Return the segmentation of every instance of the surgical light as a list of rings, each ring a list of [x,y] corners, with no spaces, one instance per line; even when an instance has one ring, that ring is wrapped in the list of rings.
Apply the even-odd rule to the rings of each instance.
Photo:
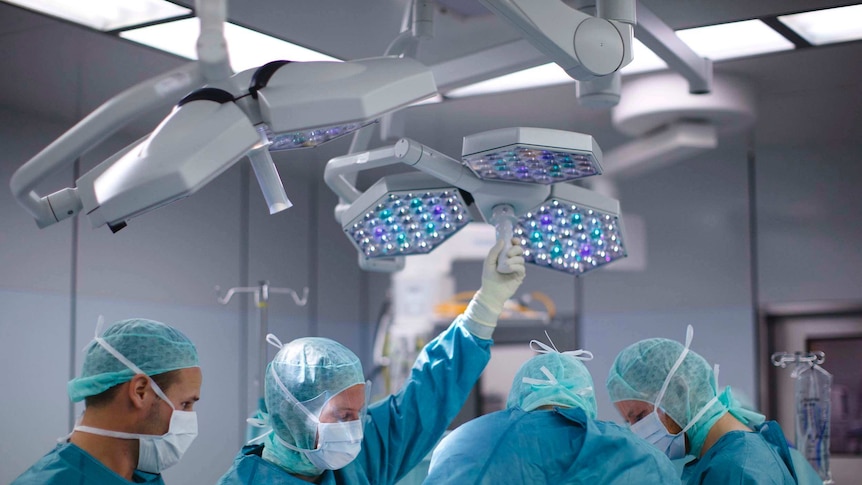
[[[601,174],[601,167],[599,161],[601,150],[591,135],[557,130],[519,127],[494,130],[464,137],[462,152],[462,160],[478,177],[487,180],[498,180],[529,183],[550,184]]]
[[[521,238],[528,262],[551,269],[579,275],[625,257],[619,204],[616,200],[566,182],[552,184],[516,183],[506,180],[480,178],[464,164],[417,142],[402,137],[395,145],[333,158],[327,164],[323,179],[342,201],[335,209],[336,218],[360,253],[360,267],[381,271],[396,271],[403,268],[403,256],[426,253],[443,242],[460,228],[455,221],[482,220],[495,226],[499,240],[510,240],[510,235]],[[420,172],[383,177],[363,193],[354,186],[354,173],[400,163],[410,165]],[[558,140],[562,134],[577,134],[552,130],[516,128],[481,134],[472,141],[485,141],[499,137],[510,139],[512,134],[523,130],[535,142]],[[433,216],[446,214],[441,220],[452,224],[441,234]],[[601,157],[601,151],[595,146],[591,148],[597,162]],[[370,268],[367,261],[391,262]],[[418,242],[419,246],[398,246],[410,242]],[[404,225],[398,226],[399,218],[405,216]]]
[[[153,133],[105,161],[76,181],[76,186],[42,197],[33,190],[52,170],[75,159],[83,151],[109,134],[130,117],[143,111],[152,97],[164,86],[173,86],[169,94],[180,89],[178,73],[166,74],[145,82],[112,99],[16,171],[9,185],[16,198],[35,218],[40,228],[82,212],[88,214],[94,227],[106,225],[115,231],[125,226],[127,220],[178,199],[191,195],[245,156],[249,156],[271,213],[291,207],[269,153],[275,150],[315,146],[374,122],[382,115],[435,95],[436,87],[431,70],[411,58],[383,57],[341,62],[298,62],[278,61],[236,74],[218,83],[219,88],[211,87],[197,90],[180,102]],[[182,69],[183,81],[199,73],[194,65]]]
[[[515,227],[514,232],[524,248],[524,257],[527,262],[540,266],[577,275],[585,273],[626,256],[622,235],[619,205],[617,201],[570,184],[560,184],[553,187],[550,197],[541,204],[521,217]]]
[[[379,57],[341,63],[331,62],[311,62],[303,63],[276,61],[259,68],[252,80],[251,95],[257,102],[262,122],[266,125],[271,143],[270,151],[312,147],[355,131],[375,121],[384,114],[436,95],[436,87],[431,70],[411,58]]]
[[[467,202],[458,189],[430,176],[420,173],[409,173],[383,177],[359,197],[342,216],[342,226],[345,233],[365,258],[385,258],[428,253],[473,220]]]

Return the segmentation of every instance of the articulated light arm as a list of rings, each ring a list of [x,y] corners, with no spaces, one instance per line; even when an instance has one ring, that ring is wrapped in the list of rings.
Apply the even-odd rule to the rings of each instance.
[[[190,63],[170,72],[157,76],[123,92],[105,103],[44,149],[14,173],[9,184],[15,198],[36,220],[38,227],[43,228],[77,214],[82,208],[76,189],[68,188],[47,196],[40,196],[35,190],[36,186],[50,174],[70,164],[87,150],[105,139],[136,117],[156,108],[164,108],[173,104],[181,97],[202,83],[203,79],[197,63]]]
[[[231,74],[223,28],[226,17],[226,0],[196,0],[195,5],[201,24],[201,32],[197,46],[200,60],[142,82],[107,101],[17,170],[10,179],[10,187],[14,197],[35,219],[38,227],[43,228],[75,215],[82,210],[83,204],[77,188],[66,188],[46,196],[39,195],[35,189],[40,182],[56,171],[72,163],[86,151],[101,142],[140,115],[158,109],[162,109],[172,105],[189,92],[207,82],[212,83],[227,79]]]
[[[633,38],[634,12],[634,0],[606,0],[599,5],[599,14],[609,18],[594,17],[568,6],[561,0],[552,1],[520,0],[480,0],[486,7],[519,30],[527,40],[576,80],[589,80],[615,72],[632,61],[631,43]]]
[[[635,37],[668,64],[670,68],[684,77],[689,83],[689,93],[694,94],[701,94],[708,93],[712,90],[713,74],[712,61],[697,54],[677,36],[673,30],[651,11],[639,2],[638,7],[638,24],[635,29]]]

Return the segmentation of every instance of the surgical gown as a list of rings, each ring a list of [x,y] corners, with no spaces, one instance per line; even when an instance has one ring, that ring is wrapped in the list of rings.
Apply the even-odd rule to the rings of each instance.
[[[136,471],[131,482],[127,480],[108,468],[88,453],[79,447],[71,443],[62,443],[45,455],[25,472],[10,485],[125,485],[131,483],[143,483],[157,485],[164,485],[161,475],[147,473],[140,471]]]
[[[622,485],[643,484],[680,484],[679,474],[668,458],[657,449],[622,426],[612,423],[589,419],[581,408],[525,411],[517,406],[477,418],[461,426],[444,438],[434,451],[425,485],[452,484],[554,484],[618,484]]]
[[[791,456],[783,433],[776,422],[770,421],[758,427],[755,432],[737,431],[730,432],[721,437],[702,457],[687,464],[683,471],[683,482],[688,484],[725,485],[749,484],[754,485],[788,485],[797,483]]]
[[[361,452],[355,460],[342,469],[325,471],[319,483],[327,485],[393,484],[404,476],[429,453],[464,404],[471,390],[490,358],[491,340],[476,339],[463,325],[464,316],[459,316],[447,330],[426,345],[413,366],[410,377],[399,392],[368,407]],[[219,485],[308,484],[276,465],[264,460],[260,456],[264,445],[246,446],[236,458],[232,467],[219,481]]]

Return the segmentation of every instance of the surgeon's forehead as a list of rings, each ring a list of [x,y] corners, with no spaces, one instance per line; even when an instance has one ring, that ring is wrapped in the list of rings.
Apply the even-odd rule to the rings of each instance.
[[[614,403],[623,418],[630,423],[636,422],[641,414],[647,414],[653,411],[653,405],[644,401],[634,400],[625,400]]]
[[[340,392],[331,398],[325,408],[338,409],[353,409],[357,410],[361,408],[365,405],[365,384],[357,384]]]

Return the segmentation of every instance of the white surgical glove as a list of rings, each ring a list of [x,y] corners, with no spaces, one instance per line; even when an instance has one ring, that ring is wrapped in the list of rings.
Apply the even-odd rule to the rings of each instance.
[[[523,256],[523,250],[518,239],[513,239],[512,246],[506,254],[501,254],[505,242],[500,240],[493,246],[484,262],[481,287],[479,291],[474,295],[465,312],[467,318],[466,327],[474,336],[484,339],[490,339],[497,324],[497,320],[503,309],[504,303],[513,296],[525,278],[525,262]],[[498,272],[498,258],[505,258],[511,272],[506,274]]]

